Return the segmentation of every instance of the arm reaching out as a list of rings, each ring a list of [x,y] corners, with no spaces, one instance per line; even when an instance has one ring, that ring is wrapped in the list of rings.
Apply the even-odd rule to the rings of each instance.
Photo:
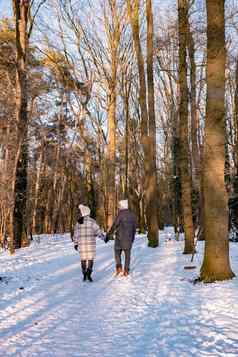
[[[77,250],[78,250],[79,237],[77,223],[74,228],[74,232],[72,242],[73,240],[74,245],[74,249]]]
[[[107,233],[105,239],[105,243],[107,243],[110,239],[110,238],[117,229],[120,223],[120,214],[118,214],[113,223],[111,227]]]
[[[107,234],[110,235],[112,235],[117,229],[120,223],[121,216],[119,215],[121,214],[118,214],[113,223]]]
[[[101,229],[100,228],[95,221],[93,225],[94,231],[94,235],[100,239],[105,241],[105,236]]]

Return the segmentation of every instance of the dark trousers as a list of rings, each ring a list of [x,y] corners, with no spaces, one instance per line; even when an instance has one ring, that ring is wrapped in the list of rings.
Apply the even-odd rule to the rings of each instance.
[[[93,260],[81,260],[81,264],[82,272],[85,273],[88,271],[88,272],[92,272],[93,266]]]
[[[125,257],[125,261],[124,270],[128,272],[129,272],[130,267],[130,263],[131,249],[114,249],[115,259],[116,264],[116,268],[122,268],[121,257],[122,252],[124,252]]]

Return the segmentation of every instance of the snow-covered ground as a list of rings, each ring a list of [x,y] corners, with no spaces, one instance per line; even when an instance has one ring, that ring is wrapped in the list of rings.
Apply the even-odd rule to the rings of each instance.
[[[97,257],[93,275],[94,283],[82,282],[79,257],[73,248],[69,235],[48,237],[41,237],[41,243],[34,242],[31,247],[23,249],[14,256],[10,256],[5,252],[0,254],[0,356],[75,357],[190,357],[215,356],[238,357],[238,278],[225,282],[205,285],[201,284],[193,285],[191,281],[198,273],[202,257],[203,243],[198,246],[199,253],[194,259],[197,270],[185,270],[183,266],[190,265],[189,257],[182,255],[183,242],[170,241],[166,239],[168,233],[161,233],[161,246],[156,249],[147,248],[145,236],[138,236],[133,248],[131,274],[128,278],[122,277],[114,277],[113,242],[106,244],[99,240],[97,247]],[[233,270],[238,276],[238,243],[231,243],[231,257]]]

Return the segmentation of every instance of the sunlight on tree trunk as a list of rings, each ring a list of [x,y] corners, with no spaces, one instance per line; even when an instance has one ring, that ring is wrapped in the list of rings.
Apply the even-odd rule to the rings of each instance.
[[[107,220],[107,228],[110,228],[113,222],[115,216],[116,210],[116,141],[116,132],[117,122],[116,117],[117,95],[117,82],[118,60],[118,50],[120,39],[120,25],[118,16],[117,1],[113,0],[108,0],[110,6],[109,7],[111,10],[111,17],[112,25],[109,24],[109,20],[107,15],[105,13],[105,20],[106,32],[108,37],[110,52],[111,70],[110,81],[108,84],[108,134],[109,138],[108,142],[107,163],[107,199],[108,203]]]
[[[14,202],[12,212],[13,217],[10,220],[14,227],[11,231],[14,236],[10,238],[15,242],[11,244],[18,248],[29,244],[27,235],[28,227],[26,227],[26,214],[27,192],[27,177],[28,155],[28,143],[27,139],[28,123],[28,117],[27,108],[28,104],[27,73],[28,34],[27,31],[27,27],[29,12],[29,2],[27,1],[13,0],[13,7],[15,16],[16,32],[16,108],[17,136],[16,146],[15,165],[13,175],[13,190]]]
[[[146,187],[150,187],[151,191],[151,196],[148,197],[147,213],[147,217],[151,217],[149,221],[150,226],[149,231],[149,246],[153,247],[158,245],[159,239],[159,235],[158,216],[159,212],[158,207],[158,201],[159,197],[158,188],[157,178],[156,157],[156,129],[155,114],[154,91],[154,75],[153,71],[154,53],[153,39],[154,35],[153,14],[151,0],[147,0],[146,3],[147,34],[147,79],[148,101],[149,141],[148,145],[150,149],[148,155],[148,159],[150,163],[150,174],[149,172],[150,181]]]
[[[184,254],[192,254],[194,250],[194,232],[192,214],[192,189],[191,172],[189,156],[190,152],[189,150],[188,121],[188,94],[187,75],[186,54],[188,27],[188,5],[187,0],[178,0],[179,31],[179,80],[180,94],[179,117],[179,131],[180,143],[179,147],[180,153],[180,168],[181,182],[182,204],[183,224],[185,236],[185,241]]]
[[[225,152],[225,108],[224,104],[225,92],[225,65],[226,61],[225,38],[224,9],[224,0],[206,0],[207,12],[207,101],[205,131],[204,156],[203,171],[204,205],[204,222],[205,252],[200,274],[201,280],[205,282],[213,282],[219,280],[231,279],[234,275],[231,269],[229,259],[228,223],[227,194],[225,189],[224,176]]]
[[[128,9],[128,13],[132,29],[134,47],[136,54],[139,77],[139,100],[141,112],[141,141],[144,153],[144,168],[145,180],[144,184],[145,190],[146,215],[146,219],[148,227],[148,245],[151,247],[157,247],[159,243],[158,232],[158,219],[157,214],[158,212],[156,202],[157,198],[157,186],[155,168],[154,162],[155,154],[153,151],[154,147],[154,131],[149,137],[149,118],[147,108],[147,104],[146,95],[147,91],[146,86],[146,82],[144,70],[144,60],[140,41],[140,37],[139,30],[140,32],[139,19],[139,0],[134,1],[134,6],[131,5],[131,1],[127,0]],[[155,124],[151,123],[152,127]]]

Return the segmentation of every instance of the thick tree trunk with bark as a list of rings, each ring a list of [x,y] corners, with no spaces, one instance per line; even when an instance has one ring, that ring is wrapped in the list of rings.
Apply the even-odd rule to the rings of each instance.
[[[233,122],[234,128],[234,138],[233,159],[234,165],[232,185],[231,188],[231,196],[229,200],[229,229],[231,229],[233,234],[235,234],[236,238],[238,237],[238,56],[236,61],[235,82],[234,105],[233,119],[232,117],[231,126]]]
[[[125,191],[123,193],[125,197],[128,197],[129,193],[129,189],[128,185],[129,179],[129,157],[130,137],[129,122],[130,118],[129,109],[129,100],[131,83],[131,79],[130,79],[128,84],[127,77],[125,74],[125,79],[123,75],[123,96],[122,94],[124,106],[125,124],[125,152],[125,165],[124,163],[125,171],[125,186],[123,191]]]
[[[177,239],[179,239],[180,228],[181,224],[181,184],[180,180],[179,159],[179,139],[177,135],[177,132],[176,127],[173,128],[172,149],[172,164],[173,182],[172,186],[173,194],[173,221],[176,238]],[[176,126],[176,123],[173,125]]]
[[[204,198],[204,224],[205,250],[203,263],[201,268],[200,277],[202,281],[209,282],[213,282],[219,280],[231,279],[234,275],[231,269],[229,259],[228,221],[227,194],[225,188],[224,175],[225,153],[225,108],[224,104],[225,88],[225,64],[226,60],[225,39],[224,0],[206,0],[207,12],[207,101],[205,131],[204,156],[203,178]]]
[[[158,217],[159,213],[158,204],[159,195],[158,188],[157,176],[156,157],[156,129],[155,114],[154,91],[154,84],[153,61],[154,48],[153,43],[153,36],[154,32],[153,27],[153,18],[152,5],[151,0],[147,0],[146,3],[147,34],[147,78],[148,100],[148,116],[149,126],[148,124],[149,132],[149,144],[148,142],[149,150],[148,159],[150,163],[150,170],[148,178],[148,184],[145,186],[151,191],[151,195],[147,203],[147,217],[151,217],[149,221],[150,227],[150,233],[149,246],[157,246],[159,238],[158,235],[159,230]]]
[[[236,65],[236,83],[234,101],[234,121],[233,119],[235,132],[234,145],[234,160],[235,170],[234,175],[233,190],[235,195],[238,195],[238,58],[237,56]]]
[[[139,76],[139,101],[141,112],[141,141],[144,153],[144,168],[145,178],[144,183],[145,191],[146,219],[148,227],[148,245],[151,247],[157,247],[159,243],[158,234],[157,205],[154,201],[158,199],[157,194],[157,185],[154,163],[155,153],[153,152],[154,142],[149,135],[149,119],[148,115],[146,93],[147,93],[144,66],[144,60],[140,42],[139,27],[139,0],[134,0],[134,6],[131,5],[131,1],[127,0],[128,12],[131,24],[133,37],[133,41],[136,54]],[[153,138],[154,133],[152,135]]]
[[[193,221],[196,228],[202,224],[200,219],[201,215],[201,207],[200,203],[202,202],[201,181],[201,158],[199,154],[198,132],[199,128],[199,115],[196,100],[196,70],[197,68],[195,58],[195,45],[194,40],[189,21],[188,22],[188,51],[190,62],[190,94],[191,128],[191,161],[192,175],[192,179],[193,203]]]
[[[37,217],[38,203],[40,191],[41,181],[41,177],[43,172],[44,162],[44,146],[45,138],[43,138],[41,143],[40,154],[35,170],[36,170],[35,186],[34,191],[34,195],[32,209],[32,223],[31,232],[34,234],[38,233],[37,224]]]
[[[107,227],[110,228],[113,222],[115,216],[116,200],[115,178],[116,170],[116,163],[115,165],[116,157],[116,92],[115,94],[116,89],[115,74],[116,74],[113,69],[113,77],[114,77],[112,86],[110,89],[109,101],[108,116],[108,125],[109,137],[107,157],[107,198],[108,202]]]
[[[60,167],[61,150],[62,150],[59,137],[58,136],[58,141],[57,146],[55,149],[55,162],[53,172],[53,181],[52,185],[51,194],[49,197],[47,206],[47,212],[48,212],[47,216],[50,232],[51,234],[55,233],[55,227],[56,211],[59,188],[59,180],[61,168]],[[59,120],[59,124],[60,126],[60,122]]]
[[[179,81],[180,93],[179,116],[179,133],[180,143],[179,147],[180,151],[180,167],[181,183],[182,205],[183,222],[185,237],[185,241],[184,254],[192,254],[194,250],[194,233],[192,213],[192,188],[191,173],[189,155],[188,115],[188,97],[187,74],[186,52],[188,29],[188,7],[187,0],[178,0],[179,36]]]
[[[190,88],[191,92],[190,96],[191,116],[191,143],[192,151],[191,149],[192,157],[192,165],[193,183],[197,191],[199,191],[200,165],[199,159],[198,138],[198,129],[199,125],[198,120],[199,120],[197,107],[196,100],[196,73],[195,50],[195,46],[192,32],[191,30],[189,21],[187,21],[188,35],[188,51],[190,62]]]
[[[14,226],[13,231],[15,249],[20,247],[28,244],[28,228],[26,224],[27,185],[28,148],[27,136],[28,128],[28,118],[27,107],[28,103],[27,82],[27,63],[28,41],[27,25],[29,13],[29,1],[13,0],[13,6],[15,15],[16,37],[16,111],[17,133],[15,168],[13,175],[14,184],[13,185],[13,189],[14,203],[11,222]]]
[[[109,0],[109,4],[111,11],[112,25],[109,25],[107,17],[105,20],[110,49],[111,63],[111,67],[110,80],[108,84],[108,133],[109,137],[107,157],[107,199],[108,203],[107,212],[107,228],[110,228],[113,222],[115,216],[116,210],[116,188],[115,184],[116,170],[116,126],[117,128],[116,119],[117,88],[117,80],[118,58],[118,50],[120,39],[120,26],[118,14],[117,4],[117,0]]]

